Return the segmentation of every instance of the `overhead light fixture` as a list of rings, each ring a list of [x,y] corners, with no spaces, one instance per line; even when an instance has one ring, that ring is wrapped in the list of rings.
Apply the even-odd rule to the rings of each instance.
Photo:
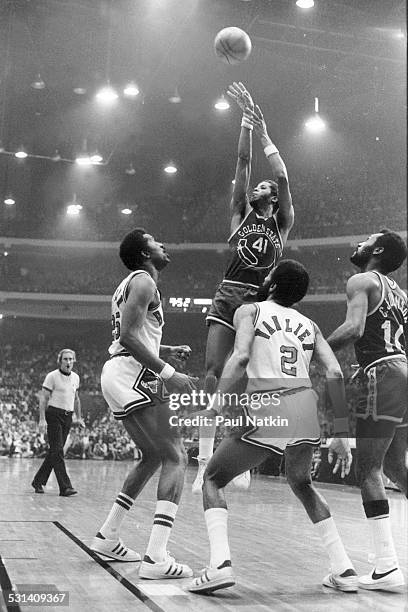
[[[311,133],[315,133],[315,134],[323,132],[326,128],[326,123],[323,121],[318,113],[316,113],[316,114],[305,122],[305,126]]]
[[[92,154],[89,159],[92,164],[100,164],[103,160],[103,158],[98,151],[94,151],[96,152]]]
[[[125,170],[125,172],[127,175],[134,176],[136,172],[135,168],[134,168],[132,163],[130,163],[128,167]]]
[[[233,186],[234,184],[235,186],[236,181],[234,178],[231,182]]]
[[[127,97],[135,97],[140,93],[139,89],[135,83],[133,82],[129,82],[125,87],[123,91],[123,94]]]
[[[398,30],[394,31],[393,36],[396,39],[401,39],[399,40],[405,39],[405,35],[401,28],[400,30]]]
[[[57,162],[61,160],[61,156],[58,150],[59,149],[56,149],[53,156],[51,157],[52,161]]]
[[[174,93],[168,98],[169,102],[174,103],[172,104],[177,104],[181,103],[182,100],[177,88],[176,86]]]
[[[100,89],[96,95],[96,98],[99,102],[108,104],[113,102],[117,100],[118,96],[117,92],[109,85],[107,85]]]
[[[177,168],[171,161],[164,169],[164,171],[168,174],[173,174],[177,173]]]
[[[83,207],[79,204],[69,204],[68,206],[67,204],[67,209],[66,211],[67,215],[72,216],[78,216]]]
[[[222,95],[216,102],[214,105],[214,109],[215,108],[222,111],[227,110],[230,108],[230,105],[224,95]]]
[[[23,146],[21,145],[18,149],[15,154],[15,157],[19,159],[23,159],[27,158],[28,155]]]
[[[125,215],[129,215],[132,214],[132,210],[129,208],[123,208],[121,211],[121,213]]]
[[[5,151],[5,148],[2,141],[0,139],[0,153]]]
[[[74,93],[78,95],[82,95],[86,94],[86,88],[82,87],[75,87],[73,90]]]
[[[296,0],[296,5],[300,8],[305,9],[309,9],[314,7],[314,0]]]
[[[92,165],[92,162],[89,156],[88,155],[80,154],[75,159],[75,163],[81,166],[87,166]]]
[[[35,79],[31,84],[31,86],[33,89],[40,90],[44,89],[46,85],[41,76],[40,73],[38,73]]]
[[[15,201],[13,197],[9,196],[4,199],[4,204],[11,206],[15,204]]]

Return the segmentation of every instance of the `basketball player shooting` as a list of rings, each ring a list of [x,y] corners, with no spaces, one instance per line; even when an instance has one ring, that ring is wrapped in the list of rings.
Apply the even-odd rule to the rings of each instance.
[[[315,323],[291,307],[306,295],[309,282],[308,273],[302,265],[292,260],[282,260],[273,270],[263,288],[268,296],[266,301],[241,306],[233,316],[236,332],[234,349],[225,366],[218,386],[215,410],[220,415],[226,397],[235,390],[240,380],[247,376],[245,415],[256,420],[256,424],[244,421],[242,426],[225,437],[209,462],[204,475],[203,501],[211,555],[209,567],[186,587],[190,592],[206,594],[235,584],[228,539],[227,526],[228,512],[223,488],[238,474],[260,465],[273,453],[285,456],[287,479],[294,493],[303,505],[330,559],[332,570],[322,582],[325,586],[342,591],[357,592],[357,575],[342,543],[327,503],[312,484],[311,470],[314,447],[320,445],[320,430],[317,411],[317,396],[313,389],[309,374],[310,361],[315,358],[325,370],[328,390],[335,414],[334,429],[336,435],[331,444],[331,452],[339,455],[333,472],[340,468],[343,476],[349,473],[352,457],[347,436],[347,410],[343,378],[339,363]]]
[[[140,555],[126,546],[119,536],[120,526],[136,498],[156,471],[161,468],[157,492],[156,510],[148,547],[140,568],[139,577],[148,579],[181,578],[192,576],[194,572],[187,566],[177,562],[167,553],[167,544],[176,514],[184,482],[187,457],[178,429],[170,426],[171,413],[164,391],[171,393],[190,393],[194,388],[196,379],[179,372],[163,359],[187,357],[191,350],[189,346],[177,346],[173,347],[161,345],[163,314],[160,294],[156,285],[160,271],[169,264],[169,257],[163,245],[142,229],[135,229],[122,240],[120,247],[120,256],[124,264],[131,272],[119,285],[112,298],[112,328],[113,340],[109,350],[110,358],[103,367],[101,378],[102,391],[115,419],[120,420],[142,455],[141,461],[131,470],[106,519],[93,541],[91,549],[110,560],[128,562],[141,561]]]
[[[259,106],[255,108],[251,95],[242,83],[234,83],[227,92],[243,112],[238,147],[238,156],[231,205],[231,234],[228,241],[231,252],[230,261],[223,279],[216,292],[206,321],[209,327],[206,351],[206,373],[204,385],[204,393],[214,393],[226,360],[232,349],[235,335],[233,321],[234,313],[240,305],[256,301],[258,289],[271,269],[281,257],[282,251],[294,222],[294,215],[287,171],[278,150],[269,137],[266,124]],[[258,136],[269,164],[272,179],[263,180],[248,194],[251,173],[252,151],[252,133],[253,129]],[[197,458],[199,463],[198,473],[192,487],[193,493],[201,493],[203,476],[207,463],[213,452],[215,429],[214,425],[200,428],[199,453]],[[236,486],[246,489],[249,485],[249,472],[233,480]]]
[[[400,570],[392,536],[388,502],[382,478],[382,470],[407,496],[407,469],[405,464],[407,447],[407,360],[406,355],[407,337],[407,296],[388,275],[399,268],[406,258],[407,248],[402,238],[396,233],[383,229],[358,245],[350,260],[360,271],[347,281],[347,308],[346,321],[329,336],[328,342],[335,351],[353,342],[361,373],[358,378],[360,387],[360,396],[357,408],[356,430],[357,478],[361,491],[363,505],[374,544],[375,566],[370,573],[359,578],[359,588],[371,590],[400,591],[404,585],[404,576]]]

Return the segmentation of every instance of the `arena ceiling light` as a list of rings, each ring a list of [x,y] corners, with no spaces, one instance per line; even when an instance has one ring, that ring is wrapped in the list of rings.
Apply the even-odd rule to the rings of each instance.
[[[129,215],[132,214],[133,211],[129,208],[124,208],[121,210],[121,214],[125,215]]]
[[[168,98],[169,102],[173,104],[177,104],[181,103],[182,100],[177,88],[176,86],[174,93]]]
[[[296,5],[300,8],[305,9],[309,9],[314,7],[314,0],[296,0]]]
[[[165,166],[164,171],[168,174],[173,174],[177,173],[178,170],[174,163],[170,162]]]
[[[318,113],[316,113],[316,114],[305,122],[305,126],[308,130],[310,132],[316,134],[323,132],[326,128],[326,124],[322,119]]]
[[[91,163],[94,164],[100,164],[103,160],[103,158],[101,154],[97,151],[95,151],[89,158]]]
[[[24,159],[28,157],[28,155],[26,151],[25,150],[24,146],[21,145],[15,153],[15,157],[19,159]]]
[[[6,206],[11,206],[15,204],[15,201],[13,197],[11,196],[7,196],[4,200],[4,204],[8,205]]]
[[[108,84],[100,89],[97,93],[96,96],[97,101],[100,102],[104,104],[110,104],[116,101],[119,97],[117,93],[114,88],[110,85]]]
[[[89,166],[93,164],[90,157],[87,155],[81,154],[75,158],[75,163],[81,166]]]
[[[230,108],[230,105],[224,95],[223,95],[215,102],[214,107],[215,108],[222,111],[227,110]]]
[[[125,169],[125,173],[130,176],[134,176],[136,173],[136,171],[132,163],[130,163],[128,167]]]
[[[140,92],[140,91],[136,84],[133,82],[131,82],[127,84],[123,90],[123,94],[127,97],[131,97],[129,98],[136,97]]]
[[[40,74],[41,73],[38,73],[35,79],[30,85],[33,89],[40,90],[44,89],[46,87],[45,83]]]

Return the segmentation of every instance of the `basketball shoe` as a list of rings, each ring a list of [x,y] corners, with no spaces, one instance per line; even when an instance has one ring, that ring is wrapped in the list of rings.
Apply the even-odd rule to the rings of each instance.
[[[114,540],[106,538],[99,532],[94,538],[90,549],[99,554],[112,560],[124,562],[137,562],[142,560],[140,554],[125,546],[120,538]]]
[[[375,567],[370,574],[359,577],[358,582],[358,586],[363,589],[370,590],[380,590],[394,592],[401,592],[405,584],[404,577],[400,569],[397,567],[385,572],[377,573]]]
[[[358,578],[356,573],[354,569],[349,569],[340,574],[329,573],[323,580],[322,584],[327,587],[346,592],[358,592]]]
[[[235,579],[231,565],[226,567],[218,568],[205,568],[201,575],[193,579],[184,589],[190,592],[205,594],[209,594],[219,589],[227,588],[233,586],[235,583]]]
[[[162,562],[155,562],[147,555],[145,555],[139,570],[139,576],[140,578],[156,580],[159,579],[175,579],[193,577],[193,570],[187,565],[176,562],[174,558],[168,553],[166,559]]]

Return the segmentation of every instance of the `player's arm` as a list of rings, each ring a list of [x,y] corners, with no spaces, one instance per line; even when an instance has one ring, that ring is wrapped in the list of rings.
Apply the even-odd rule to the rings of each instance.
[[[254,111],[247,110],[265,153],[271,170],[272,178],[278,185],[278,205],[277,218],[279,229],[284,243],[294,223],[294,210],[289,185],[288,173],[284,162],[277,148],[273,143],[268,133],[266,123],[260,108],[257,104]]]
[[[315,343],[313,356],[324,370],[327,382],[327,387],[334,413],[336,419],[340,419],[344,429],[336,431],[336,433],[346,433],[348,429],[347,421],[348,415],[343,374],[339,363],[333,351],[328,343],[324,338],[319,328],[315,324]]]
[[[328,338],[328,343],[335,352],[346,345],[357,341],[363,335],[365,327],[369,298],[371,292],[375,286],[374,276],[363,273],[354,275],[348,280],[346,289],[347,297],[347,308],[346,319],[336,330],[332,332]]]
[[[342,371],[338,361],[328,343],[324,338],[319,328],[315,324],[315,344],[313,356],[323,368],[326,376],[328,393],[330,398],[334,413],[334,437],[330,444],[328,454],[328,461],[331,465],[334,459],[334,455],[337,454],[337,459],[333,469],[334,474],[340,470],[340,474],[342,478],[349,474],[352,462],[352,457],[348,437],[348,415],[344,382]]]
[[[121,326],[119,343],[127,349],[136,360],[149,369],[157,373],[161,372],[166,364],[163,360],[158,357],[147,347],[139,340],[138,335],[146,320],[149,305],[153,302],[155,295],[155,285],[152,279],[146,275],[138,275],[132,279],[130,283],[128,296],[122,312]]]
[[[157,356],[139,340],[138,335],[145,322],[149,306],[154,299],[156,287],[152,279],[146,275],[141,275],[133,278],[130,283],[130,289],[122,314],[120,339],[119,340],[120,344],[126,348],[135,359],[148,369],[160,375],[165,382],[166,388],[169,392],[188,392],[194,389],[196,379],[176,371],[172,366]]]
[[[256,312],[256,306],[252,303],[238,308],[234,316],[233,322],[236,332],[233,352],[225,364],[217,389],[215,404],[211,407],[219,414],[222,410],[222,397],[224,393],[230,393],[235,391],[239,382],[245,374],[255,336],[254,319]]]
[[[250,179],[252,155],[252,124],[246,117],[246,112],[247,108],[253,108],[253,100],[243,84],[234,82],[229,88],[227,93],[238,105],[244,113],[242,121],[238,145],[238,153],[233,191],[230,206],[232,214],[231,225],[231,232],[234,232],[242,220],[249,210],[250,206],[247,195]]]
[[[51,395],[51,390],[42,387],[42,388],[39,394],[39,428],[41,432],[45,431],[46,425],[45,412],[49,402]]]

